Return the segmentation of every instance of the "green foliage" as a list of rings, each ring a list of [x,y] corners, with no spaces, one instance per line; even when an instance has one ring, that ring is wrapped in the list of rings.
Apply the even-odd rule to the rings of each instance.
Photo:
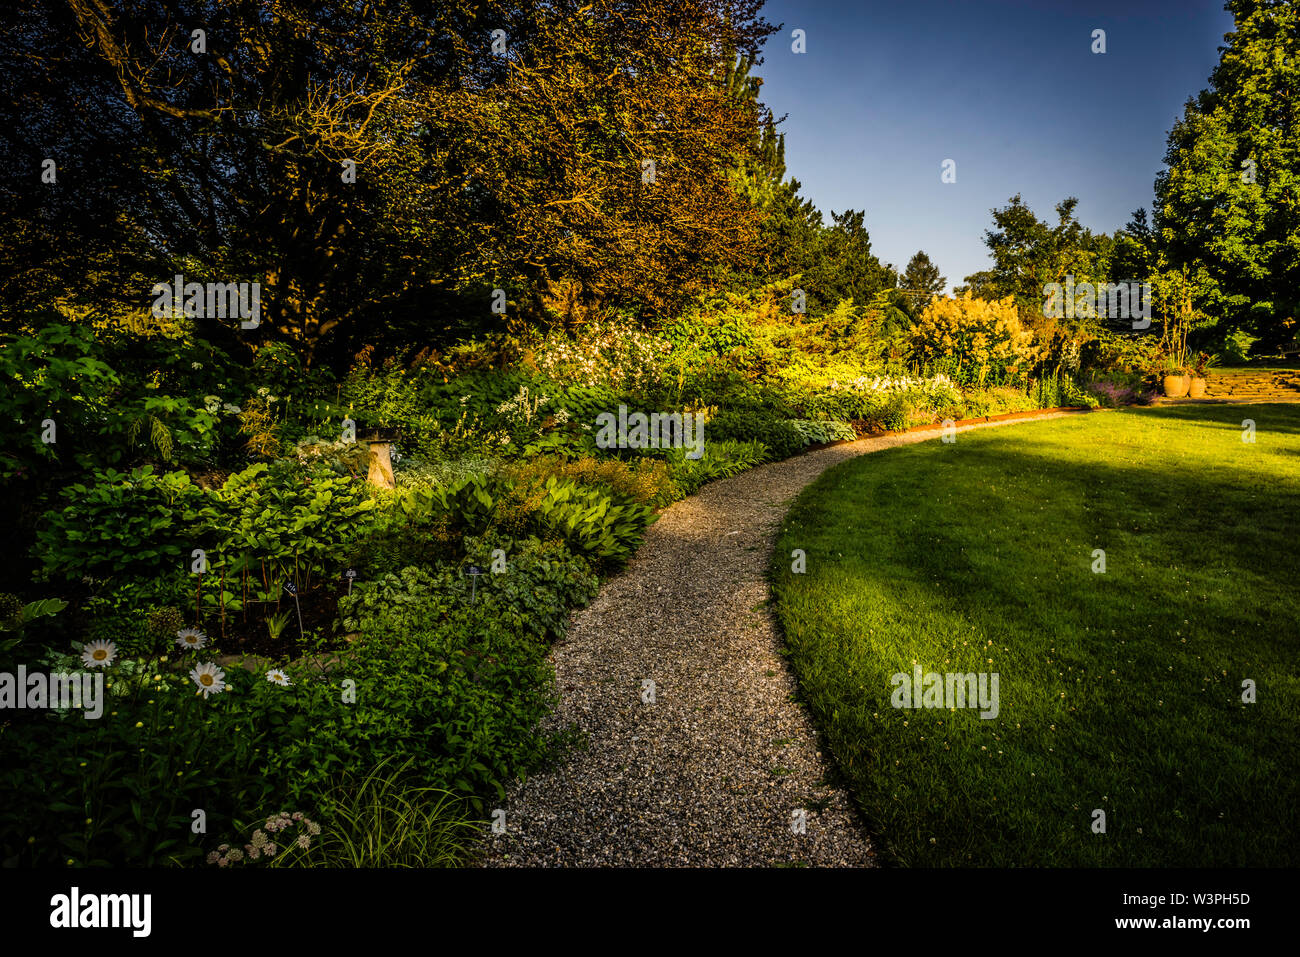
[[[74,438],[84,441],[100,429],[100,412],[106,408],[113,390],[122,382],[120,376],[99,356],[92,330],[82,326],[47,322],[30,335],[7,337],[0,343],[0,377],[8,384],[0,397],[0,416],[10,427],[17,426],[15,434],[0,449],[0,477],[7,479],[19,470],[32,471],[56,462],[61,448],[74,447],[70,440]],[[43,421],[52,420],[58,432],[54,443],[42,442]],[[91,458],[84,452],[77,453],[79,464],[88,465]]]
[[[706,426],[706,448],[712,441],[727,440],[742,442],[758,442],[764,444],[775,461],[786,458],[805,447],[804,435],[786,418],[763,410],[727,409],[717,414]]]
[[[322,824],[318,838],[308,837],[308,847],[300,852],[290,843],[287,851],[271,859],[271,867],[427,868],[459,866],[468,857],[481,826],[460,795],[446,790],[414,783],[414,762],[387,758],[363,774],[346,771],[327,799],[333,808],[332,817]]]
[[[803,438],[805,445],[816,445],[855,439],[856,435],[851,426],[844,423],[831,420],[791,420],[791,424],[800,434]]]
[[[1224,362],[1230,364],[1242,364],[1249,360],[1251,347],[1258,341],[1256,337],[1240,329],[1234,331],[1225,337],[1221,350],[1221,356]]]
[[[625,562],[640,544],[645,528],[657,518],[652,507],[597,488],[581,485],[574,481],[552,477],[545,482],[545,493],[538,506],[537,513],[542,528],[561,535],[570,546],[591,557],[617,563]]]
[[[269,763],[290,782],[289,799],[324,794],[328,777],[346,768],[372,767],[390,755],[410,755],[424,783],[473,795],[479,807],[486,794],[499,800],[506,784],[549,753],[549,738],[536,729],[550,702],[551,676],[544,659],[544,643],[502,619],[500,602],[468,600],[469,583],[447,566],[429,572],[413,567],[373,583],[359,584],[340,604],[341,613],[356,621],[360,634],[339,669],[322,679],[297,681],[301,707],[291,719],[288,738]],[[357,698],[354,706],[339,706],[340,681],[347,676],[357,681]]]
[[[229,477],[214,497],[219,509],[211,524],[202,530],[202,540],[210,542],[217,558],[209,566],[218,572],[225,569],[229,580],[256,562],[259,569],[265,568],[276,594],[282,581],[292,581],[300,590],[331,573],[340,564],[350,542],[361,532],[361,519],[373,506],[362,485],[347,478],[308,478],[288,463],[267,464],[259,463]]]
[[[705,442],[702,458],[698,459],[687,458],[684,449],[673,450],[668,457],[671,478],[680,498],[695,494],[706,482],[734,475],[763,463],[768,457],[768,448],[759,442],[740,442],[725,440],[711,440]]]
[[[1186,104],[1184,114],[1169,133],[1166,165],[1156,182],[1156,222],[1170,266],[1205,264],[1205,273],[1197,284],[1196,299],[1207,310],[1273,345],[1292,337],[1300,304],[1300,236],[1294,228],[1293,204],[1300,161],[1300,131],[1292,92],[1300,79],[1299,14],[1293,5],[1234,0],[1227,5],[1234,15],[1234,30],[1227,34],[1208,89]],[[1266,310],[1251,310],[1258,303],[1268,303]]]
[[[1109,275],[1112,240],[1104,234],[1095,234],[1081,225],[1074,213],[1079,201],[1071,196],[1056,206],[1057,222],[1053,224],[1039,220],[1017,193],[1007,206],[993,211],[994,227],[985,231],[985,242],[993,259],[993,268],[965,278],[975,299],[997,301],[1009,296],[1014,297],[1021,323],[1032,329],[1041,330],[1045,322],[1043,315],[1044,287],[1051,283],[1064,283],[1069,275],[1077,283],[1105,281]],[[1063,319],[1061,324],[1079,329],[1097,326],[1096,320]]]
[[[240,807],[259,805],[271,786],[260,767],[264,736],[250,720],[243,702],[255,679],[246,672],[226,672],[235,692],[206,702],[196,696],[186,675],[163,662],[128,659],[116,662],[107,673],[103,717],[88,721],[79,711],[41,713],[30,723],[0,732],[0,784],[7,796],[0,813],[0,848],[21,866],[111,866],[126,863],[145,867],[197,861],[202,852],[191,830],[193,808],[204,808],[209,827],[218,831],[229,825]],[[44,663],[52,671],[77,671],[80,660],[71,656],[53,656]]]
[[[143,466],[124,474],[111,469],[93,472],[89,484],[76,483],[63,490],[64,507],[46,514],[36,548],[44,576],[70,578],[86,575],[104,579],[119,576],[149,577],[162,568],[180,569],[199,538],[198,530],[216,519],[216,510],[203,491],[192,482],[188,474],[179,471],[156,473],[151,466]]]
[[[946,279],[941,274],[937,265],[933,263],[924,251],[918,251],[909,261],[905,270],[899,281],[902,289],[907,296],[914,314],[918,314],[934,295],[942,295],[946,286]]]

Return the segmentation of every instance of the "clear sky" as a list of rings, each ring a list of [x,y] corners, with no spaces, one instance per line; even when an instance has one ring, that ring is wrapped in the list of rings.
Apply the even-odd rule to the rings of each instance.
[[[1167,133],[1188,99],[1205,87],[1233,18],[1218,0],[768,0],[763,16],[785,28],[769,40],[755,74],[763,78],[761,97],[785,123],[787,172],[830,221],[830,210],[864,209],[875,255],[901,269],[919,248],[931,255],[951,287],[989,263],[982,232],[991,225],[990,210],[1019,192],[1040,219],[1055,220],[1054,206],[1069,195],[1079,197],[1078,217],[1087,228],[1108,233],[1125,225],[1135,207],[1152,205],[1154,177],[1163,164]],[[791,52],[791,31],[806,31],[806,53]],[[1105,29],[1106,53],[1091,53],[1093,30]],[[941,183],[943,160],[956,162],[956,183]]]

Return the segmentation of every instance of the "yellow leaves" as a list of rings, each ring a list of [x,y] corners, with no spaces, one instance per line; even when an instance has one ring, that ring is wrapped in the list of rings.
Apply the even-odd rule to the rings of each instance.
[[[1032,347],[1032,332],[1022,326],[1013,296],[994,302],[973,298],[968,290],[961,298],[933,298],[912,330],[913,343],[918,352],[927,358],[957,356],[977,366],[988,365],[992,359],[1027,358]]]

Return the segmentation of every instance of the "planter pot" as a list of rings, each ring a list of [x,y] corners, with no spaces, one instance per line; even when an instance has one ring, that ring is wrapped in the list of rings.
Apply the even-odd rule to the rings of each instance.
[[[1193,376],[1190,380],[1190,384],[1188,392],[1188,397],[1196,399],[1202,398],[1206,395],[1207,387],[1207,383],[1204,377]]]
[[[1187,395],[1191,382],[1191,377],[1186,375],[1165,375],[1163,378],[1163,388],[1165,396],[1171,398],[1178,398]]]

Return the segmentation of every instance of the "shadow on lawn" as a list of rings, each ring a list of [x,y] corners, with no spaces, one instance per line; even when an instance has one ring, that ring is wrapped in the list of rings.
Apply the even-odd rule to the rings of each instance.
[[[1280,557],[1294,554],[1296,515],[1300,510],[1300,483],[1263,482],[1224,479],[1222,470],[1171,470],[1166,461],[1154,460],[1148,465],[1121,464],[1101,453],[1094,461],[1060,460],[1048,444],[1040,450],[1015,444],[1017,436],[992,434],[987,441],[961,446],[962,474],[946,478],[931,473],[930,482],[918,487],[917,508],[924,510],[929,500],[951,491],[954,497],[965,495],[964,506],[994,517],[1003,502],[972,500],[968,478],[981,473],[1041,476],[1045,487],[1057,490],[1049,504],[1060,516],[1037,524],[1040,534],[1079,534],[1077,572],[1090,575],[1094,547],[1106,550],[1111,575],[1143,562],[1192,579],[1232,572],[1256,576],[1265,581],[1277,578]],[[1050,628],[1063,603],[1086,622],[1092,602],[1076,589],[1063,589],[1049,608],[1025,581],[1001,577],[998,569],[958,546],[958,540],[947,535],[941,517],[914,539],[897,539],[891,556],[919,581],[948,580],[954,589],[981,594],[985,603],[1002,607],[1007,614]],[[1021,503],[997,520],[1015,522],[1017,513],[1044,503],[1035,501]],[[1169,616],[1171,608],[1149,609],[1142,622]],[[1231,601],[1217,610],[1226,618],[1238,619]],[[1044,587],[1057,569],[1045,565],[1039,585]],[[857,467],[873,467],[868,456]]]
[[[1220,424],[1229,430],[1241,432],[1243,420],[1249,419],[1255,422],[1256,433],[1269,432],[1300,434],[1300,403],[1260,403],[1251,404],[1207,405],[1203,406],[1181,405],[1146,407],[1131,407],[1120,412],[1127,414],[1137,414],[1160,419],[1170,419],[1199,422],[1209,425]]]

